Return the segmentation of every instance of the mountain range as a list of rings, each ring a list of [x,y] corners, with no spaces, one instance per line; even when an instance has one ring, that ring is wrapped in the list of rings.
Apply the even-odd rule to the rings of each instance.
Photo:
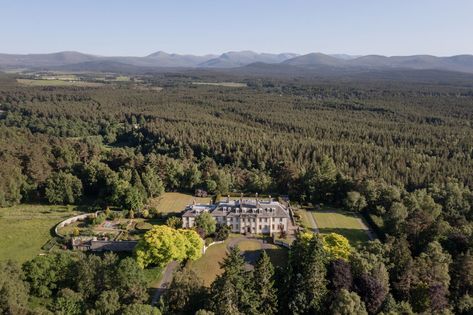
[[[68,51],[48,54],[0,54],[0,69],[61,70],[86,71],[119,71],[123,68],[125,72],[142,71],[148,71],[161,68],[215,68],[219,69],[238,68],[255,71],[270,68],[274,71],[316,71],[320,70],[338,72],[402,70],[437,70],[473,73],[473,55],[459,55],[448,57],[439,57],[428,55],[396,56],[389,57],[378,55],[355,56],[340,54],[333,55],[318,53],[313,53],[302,55],[291,53],[272,54],[268,53],[258,53],[250,51],[228,52],[218,55],[209,55],[199,56],[193,55],[171,54],[161,51],[142,57],[99,56]]]

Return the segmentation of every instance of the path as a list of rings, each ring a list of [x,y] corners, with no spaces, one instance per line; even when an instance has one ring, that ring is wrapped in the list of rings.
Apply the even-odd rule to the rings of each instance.
[[[156,289],[151,301],[151,305],[156,305],[158,302],[162,294],[165,292],[172,280],[173,274],[176,268],[177,268],[179,264],[177,261],[173,261],[168,264],[163,272],[162,278],[158,284],[158,286]]]
[[[314,217],[312,213],[310,211],[306,211],[305,214],[308,218],[311,224],[312,228],[311,227],[312,232],[317,233],[319,233],[319,229],[316,222]]]

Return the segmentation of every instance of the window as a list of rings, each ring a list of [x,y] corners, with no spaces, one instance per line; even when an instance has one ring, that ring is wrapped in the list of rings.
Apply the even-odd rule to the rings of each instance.
[[[280,221],[281,224],[283,222],[283,218],[280,218],[279,222]]]
[[[268,222],[268,218],[265,218],[265,221],[263,222],[267,223]]]
[[[260,231],[262,228],[262,226],[260,224],[259,227]]]

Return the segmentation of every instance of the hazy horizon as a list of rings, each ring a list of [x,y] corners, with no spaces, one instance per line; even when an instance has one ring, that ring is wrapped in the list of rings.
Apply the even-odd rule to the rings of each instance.
[[[449,56],[463,54],[473,54],[473,41],[467,41],[464,34],[473,28],[473,20],[469,17],[473,11],[473,2],[466,0],[447,1],[431,0],[384,2],[369,0],[351,2],[339,0],[327,2],[305,1],[268,1],[231,0],[223,2],[201,1],[178,1],[174,2],[138,1],[131,3],[126,1],[98,2],[87,0],[78,3],[64,2],[56,0],[36,1],[19,0],[14,2],[4,1],[2,8],[3,14],[0,25],[3,30],[1,53],[18,54],[49,53],[63,51],[77,51],[89,54],[107,56],[145,56],[158,51],[180,54],[204,55],[246,50],[269,53],[290,53],[305,54],[315,52],[327,54],[372,55],[400,56],[425,54],[439,56]]]

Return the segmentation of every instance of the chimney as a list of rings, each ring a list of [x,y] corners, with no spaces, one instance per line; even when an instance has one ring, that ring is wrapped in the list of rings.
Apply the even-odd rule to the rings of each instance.
[[[271,204],[272,200],[271,195],[267,196],[269,197],[269,201]]]
[[[230,195],[227,195],[227,203],[231,202],[230,201]]]

